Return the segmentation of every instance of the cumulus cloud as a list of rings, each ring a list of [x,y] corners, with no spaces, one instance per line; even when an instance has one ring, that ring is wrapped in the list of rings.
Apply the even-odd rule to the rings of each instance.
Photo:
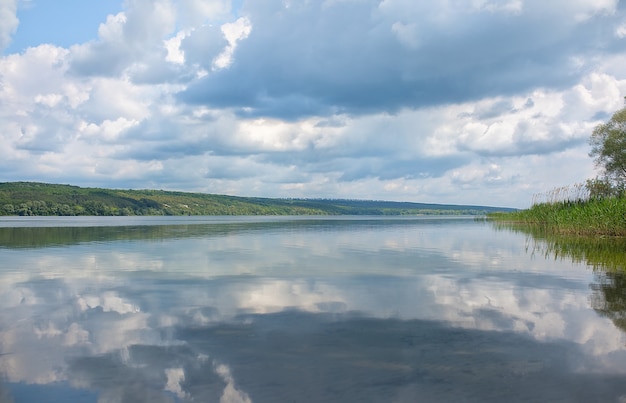
[[[292,2],[167,1],[125,1],[123,10],[101,21],[96,39],[64,48],[53,44],[37,45],[0,58],[0,126],[0,167],[10,179],[72,182],[79,185],[115,187],[152,187],[260,196],[369,198],[437,202],[494,203],[525,207],[539,182],[529,164],[548,164],[553,155],[576,155],[556,178],[568,182],[581,181],[594,174],[592,163],[586,161],[586,141],[594,126],[622,106],[626,83],[623,71],[624,12],[616,0],[553,2],[505,0],[431,3],[391,0]],[[469,190],[496,183],[511,185],[506,198],[481,198]],[[15,30],[15,2],[4,1],[2,5],[4,38]],[[489,174],[493,165],[500,167],[500,175]],[[550,186],[549,177],[540,182]]]
[[[72,69],[76,74],[90,76],[94,75],[117,76],[134,63],[145,63],[163,54],[163,38],[173,30],[175,22],[175,12],[168,1],[142,3],[141,0],[136,0],[127,11],[114,15],[110,15],[105,23],[101,24],[98,31],[98,40],[72,47],[71,63]]]

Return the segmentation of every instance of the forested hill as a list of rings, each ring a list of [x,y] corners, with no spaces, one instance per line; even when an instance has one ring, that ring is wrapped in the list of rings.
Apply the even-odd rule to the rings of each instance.
[[[481,215],[497,211],[510,211],[514,209],[480,206],[431,204],[403,202],[319,199],[289,199],[244,197],[157,190],[129,190],[94,188],[83,188],[75,186],[29,182],[0,182],[0,215],[68,216],[73,215],[108,216],[127,215],[376,215],[459,214]]]

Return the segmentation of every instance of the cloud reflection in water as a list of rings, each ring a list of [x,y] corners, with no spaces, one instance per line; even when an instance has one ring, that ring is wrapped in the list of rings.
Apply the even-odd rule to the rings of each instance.
[[[531,257],[523,252],[524,238],[518,234],[492,231],[487,225],[466,220],[404,223],[329,223],[249,229],[245,226],[215,233],[212,228],[194,228],[194,236],[151,236],[94,243],[86,241],[60,246],[2,250],[7,257],[0,273],[0,367],[6,379],[2,388],[16,395],[17,385],[69,385],[72,390],[97,390],[99,401],[345,401],[482,400],[615,399],[626,393],[622,380],[626,371],[623,333],[589,306],[589,284],[595,278],[584,264]]]

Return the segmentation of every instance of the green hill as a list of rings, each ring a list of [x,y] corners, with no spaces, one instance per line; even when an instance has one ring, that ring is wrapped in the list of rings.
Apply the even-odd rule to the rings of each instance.
[[[0,182],[0,215],[70,216],[75,215],[106,216],[131,215],[405,215],[428,214],[461,214],[480,215],[500,211],[511,211],[515,209],[480,206],[432,204],[402,202],[353,200],[313,199],[292,199],[241,197],[209,194],[156,190],[129,190],[94,188],[84,188],[76,186],[30,182]]]

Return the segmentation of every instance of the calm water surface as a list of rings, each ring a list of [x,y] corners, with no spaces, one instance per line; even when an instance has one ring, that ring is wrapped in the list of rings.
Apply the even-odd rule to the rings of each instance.
[[[619,271],[607,271],[574,254],[563,253],[537,239],[469,218],[362,218],[258,217],[0,218],[0,402],[451,402],[559,401],[626,402],[626,281]]]

